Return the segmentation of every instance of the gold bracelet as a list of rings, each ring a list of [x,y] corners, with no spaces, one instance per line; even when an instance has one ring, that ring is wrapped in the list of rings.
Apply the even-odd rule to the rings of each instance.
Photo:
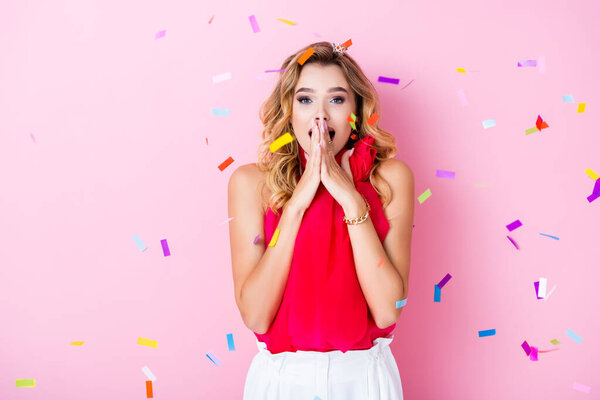
[[[363,195],[363,199],[364,199],[367,206],[367,210],[365,214],[362,216],[354,218],[349,218],[345,216],[344,215],[343,220],[346,224],[350,225],[354,225],[362,223],[366,221],[369,216],[370,206],[368,202],[364,197]]]

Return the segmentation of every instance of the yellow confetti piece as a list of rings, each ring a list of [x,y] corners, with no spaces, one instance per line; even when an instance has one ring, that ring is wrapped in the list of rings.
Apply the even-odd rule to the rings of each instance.
[[[275,246],[279,236],[280,230],[277,228],[274,233],[269,244],[269,247],[273,247]]]
[[[157,348],[158,344],[158,342],[154,340],[144,338],[140,337],[138,340],[137,344],[150,347]]]
[[[538,132],[539,131],[537,127],[534,127],[530,128],[525,131],[526,135],[536,132]]]
[[[430,197],[432,193],[431,193],[430,189],[427,189],[425,192],[418,197],[418,200],[420,203],[421,204]]]
[[[74,341],[70,343],[70,345],[79,346],[83,345],[86,342],[80,341]]]
[[[586,107],[586,103],[580,103],[578,104],[577,113],[582,113],[584,112]]]
[[[269,148],[270,148],[271,152],[275,152],[277,150],[281,147],[293,141],[294,139],[292,135],[288,132],[278,137],[274,142],[270,144]]]
[[[466,70],[463,68],[456,68],[458,73],[466,73]]]
[[[600,176],[594,171],[590,168],[589,168],[585,170],[585,172],[588,176],[594,180],[596,180],[600,178]]]
[[[291,21],[283,19],[276,19],[282,22],[286,23],[290,25],[295,25],[295,23]]]
[[[16,383],[16,387],[35,387],[35,379],[17,379],[15,383]]]
[[[554,345],[557,345],[561,343],[556,339],[553,339],[549,341]]]

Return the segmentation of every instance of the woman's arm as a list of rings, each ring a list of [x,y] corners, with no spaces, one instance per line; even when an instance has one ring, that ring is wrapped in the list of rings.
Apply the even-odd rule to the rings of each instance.
[[[229,224],[231,253],[234,284],[236,303],[246,326],[256,333],[263,334],[267,332],[280,306],[289,274],[295,242],[304,212],[291,205],[285,207],[277,227],[280,231],[276,245],[265,250],[263,243],[254,244],[253,239],[260,233],[264,241],[264,214],[262,206],[261,173],[254,164],[247,164],[236,169],[230,178],[228,189],[228,216],[233,218]]]

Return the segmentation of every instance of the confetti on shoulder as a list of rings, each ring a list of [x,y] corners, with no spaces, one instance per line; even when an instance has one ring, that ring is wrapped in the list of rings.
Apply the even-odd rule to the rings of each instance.
[[[138,340],[137,344],[149,347],[157,348],[158,347],[158,343],[157,341],[145,338],[139,337]]]
[[[407,303],[407,299],[403,299],[403,300],[396,301],[396,309],[404,307]]]
[[[276,245],[280,232],[279,228],[277,228],[274,233],[269,244],[269,247],[273,247]]]

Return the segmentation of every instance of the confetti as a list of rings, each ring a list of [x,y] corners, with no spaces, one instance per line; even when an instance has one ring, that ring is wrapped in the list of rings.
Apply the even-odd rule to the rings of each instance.
[[[309,47],[302,55],[298,60],[299,65],[303,65],[310,57],[315,52],[313,48],[311,47]]]
[[[539,296],[539,281],[535,281],[534,284],[535,291],[536,295],[536,297],[538,300],[543,298]]]
[[[460,100],[463,107],[469,104],[468,103],[468,102],[465,94],[462,88],[457,91],[457,94]]]
[[[270,247],[274,247],[276,245],[280,231],[279,228],[277,228],[274,233],[268,246]]]
[[[396,78],[392,78],[381,76],[378,77],[378,82],[388,83],[395,84],[399,84],[399,82],[400,80]]]
[[[373,126],[379,118],[379,115],[377,113],[373,113],[369,118],[367,122],[369,125]]]
[[[137,344],[149,347],[157,348],[158,344],[158,342],[154,340],[153,340],[140,337],[139,336]]]
[[[531,133],[539,132],[539,129],[537,127],[534,127],[527,129],[525,132],[526,135],[533,134]]]
[[[436,177],[452,179],[456,178],[455,177],[455,172],[451,171],[439,170],[439,168],[436,172]]]
[[[554,345],[559,345],[560,343],[557,339],[553,339],[549,341]]]
[[[434,286],[434,302],[441,302],[441,289],[437,284],[435,285]]]
[[[37,144],[36,140],[33,134],[33,133],[30,132],[30,136],[31,138],[34,142],[35,143]]]
[[[544,121],[543,120],[539,114],[536,121],[536,125],[537,129],[541,131],[541,130],[549,127],[549,125]]]
[[[227,336],[228,350],[231,351],[235,351],[235,347],[233,339],[233,335],[232,333],[228,333]]]
[[[555,290],[556,286],[556,284],[555,284],[548,294],[545,296],[544,300],[547,300],[553,292]]]
[[[463,68],[459,68],[457,67],[456,69],[458,73],[466,73],[466,70]]]
[[[529,356],[531,352],[531,348],[527,342],[528,341],[524,341],[521,346],[525,352],[527,356]]]
[[[35,387],[35,379],[17,379],[15,383],[16,385],[16,387]]]
[[[149,368],[150,367],[145,366],[143,368],[142,366],[142,371],[150,381],[154,381],[157,379],[156,377]]]
[[[226,223],[227,223],[235,218],[236,217],[230,217],[228,218],[224,221],[219,224],[222,225]]]
[[[384,259],[383,258],[378,262],[377,267],[381,267],[384,263]]]
[[[537,64],[536,60],[521,60],[519,61],[518,62],[518,67],[533,67],[537,66]]]
[[[213,22],[214,16],[214,14],[209,21],[208,23],[211,24],[212,20]]]
[[[402,90],[409,86],[414,80],[415,79],[412,80],[407,84],[403,87],[400,89]]]
[[[522,223],[518,219],[514,221],[506,226],[506,228],[510,231],[512,231],[522,226]]]
[[[566,332],[567,335],[576,342],[579,343],[582,341],[582,337],[570,329],[569,328]]]
[[[574,103],[574,99],[572,95],[562,95],[562,98],[564,102],[569,103]]]
[[[589,386],[587,386],[577,382],[574,382],[573,385],[573,389],[581,392],[589,394],[591,389],[591,387]]]
[[[166,30],[163,30],[156,33],[155,38],[155,40],[161,38],[165,36],[166,32]]]
[[[232,77],[231,72],[227,72],[222,74],[216,75],[212,77],[213,83],[218,83],[222,82],[226,80],[230,80]]]
[[[445,276],[437,285],[440,289],[443,288],[443,287],[452,277],[448,272]]]
[[[277,70],[265,70],[265,73],[276,72],[284,72],[287,70],[285,69],[279,69]]]
[[[260,29],[257,22],[255,15],[251,15],[250,14],[249,19],[253,32],[256,33],[260,32]]]
[[[260,235],[261,234],[257,235],[254,239],[253,244],[256,244],[258,242]]]
[[[407,299],[402,299],[404,300],[396,301],[396,309],[401,308],[405,306],[407,302]]]
[[[276,19],[282,22],[286,23],[293,26],[294,24],[295,26],[295,23],[291,21],[283,19]]]
[[[543,236],[544,236],[557,240],[559,240],[559,238],[555,236],[550,235],[542,233],[539,234]]]
[[[210,352],[205,355],[217,366],[221,365],[221,361],[213,354],[215,353]]]
[[[547,282],[546,278],[540,278],[539,283],[538,295],[540,298],[544,298],[546,295],[547,286]]]
[[[171,255],[167,241],[167,239],[161,239],[161,244],[163,252],[163,255],[166,257]]]
[[[286,133],[277,138],[275,141],[270,144],[269,148],[271,152],[274,152],[283,146],[294,141],[294,137],[288,132],[286,132]]]
[[[496,125],[495,120],[491,119],[487,120],[482,121],[483,126],[486,130],[487,129],[491,127],[495,127]]]
[[[421,194],[418,198],[419,203],[421,204],[430,197],[432,193],[431,193],[430,189],[427,189],[426,191]]]
[[[141,251],[144,251],[147,247],[139,236],[140,235],[135,234],[133,237],[133,239],[138,247]]]
[[[517,243],[509,236],[506,237],[509,239],[509,240],[514,246],[518,251],[519,249],[519,247]]]
[[[213,108],[211,108],[211,114],[217,116],[229,116],[230,114],[229,109]]]
[[[593,201],[600,196],[600,179],[595,180],[595,184],[591,195],[587,197],[588,202],[592,202]]]
[[[81,346],[86,342],[82,341],[74,341],[70,343],[70,345],[77,346]]]
[[[586,107],[586,103],[580,103],[578,104],[577,113],[584,113]]]
[[[146,381],[146,392],[147,398],[153,398],[152,381]]]
[[[222,171],[230,165],[234,160],[232,157],[228,157],[226,160],[221,163],[218,167],[220,171]]]
[[[480,338],[481,337],[493,336],[496,334],[496,330],[495,329],[491,329],[489,330],[483,330],[478,332]]]
[[[538,356],[538,348],[534,346],[531,346],[531,352],[529,356],[531,361],[539,361]]]
[[[589,168],[585,170],[585,172],[590,178],[594,180],[598,180],[600,177],[595,171],[590,168]]]

